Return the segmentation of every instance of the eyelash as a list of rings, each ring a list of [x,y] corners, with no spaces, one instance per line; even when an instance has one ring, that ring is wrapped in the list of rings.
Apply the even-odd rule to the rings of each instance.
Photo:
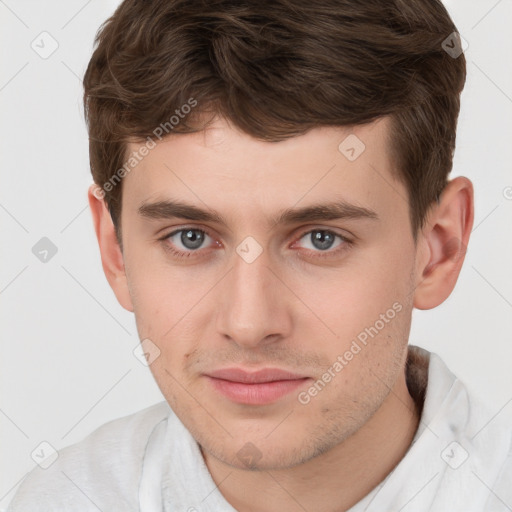
[[[292,245],[301,240],[305,236],[312,233],[312,232],[319,231],[331,234],[341,239],[342,243],[338,247],[333,250],[319,251],[311,251],[316,254],[312,258],[325,258],[334,257],[347,250],[352,246],[354,242],[346,237],[328,229],[320,228],[314,228],[300,234],[300,235]],[[191,227],[183,227],[170,233],[165,235],[159,239],[164,245],[165,250],[171,253],[175,257],[182,259],[193,257],[202,250],[201,249],[185,251],[178,250],[168,243],[168,240],[173,236],[182,232],[190,230],[196,231],[205,234],[214,240],[214,238],[207,230],[189,226]],[[310,249],[305,251],[310,252]]]

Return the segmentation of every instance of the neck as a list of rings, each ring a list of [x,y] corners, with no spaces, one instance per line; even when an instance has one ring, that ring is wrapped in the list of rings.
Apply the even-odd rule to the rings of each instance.
[[[314,510],[318,512],[346,511],[359,501],[382,481],[402,459],[410,446],[419,422],[419,415],[414,402],[408,391],[404,376],[396,384],[376,413],[353,435],[329,451],[293,468],[283,470],[251,471],[233,468],[203,451],[205,461],[214,481],[227,501],[240,512],[275,512],[285,510]]]

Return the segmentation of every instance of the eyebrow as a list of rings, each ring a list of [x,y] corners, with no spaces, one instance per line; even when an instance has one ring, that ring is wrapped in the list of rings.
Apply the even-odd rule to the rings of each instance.
[[[312,221],[344,219],[367,219],[378,220],[379,218],[376,212],[368,208],[348,203],[342,200],[321,204],[316,204],[299,208],[289,208],[281,211],[270,222],[274,224],[289,224]],[[179,218],[192,221],[211,222],[226,225],[225,220],[215,210],[202,208],[176,200],[164,200],[150,203],[143,203],[138,209],[138,214],[145,218],[161,220]]]

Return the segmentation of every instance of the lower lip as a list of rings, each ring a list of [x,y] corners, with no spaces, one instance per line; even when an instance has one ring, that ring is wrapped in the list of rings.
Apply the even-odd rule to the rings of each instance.
[[[310,379],[306,378],[291,380],[286,380],[249,384],[224,380],[211,377],[207,377],[215,389],[232,401],[243,404],[260,405],[269,404],[278,400],[296,389]]]

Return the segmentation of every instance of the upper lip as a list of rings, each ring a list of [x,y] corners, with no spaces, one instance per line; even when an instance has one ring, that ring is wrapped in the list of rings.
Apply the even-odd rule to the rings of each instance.
[[[235,382],[253,384],[277,381],[292,380],[302,379],[306,378],[305,376],[296,374],[288,371],[276,368],[265,368],[255,371],[249,371],[239,368],[227,368],[213,371],[206,374],[210,377]]]

